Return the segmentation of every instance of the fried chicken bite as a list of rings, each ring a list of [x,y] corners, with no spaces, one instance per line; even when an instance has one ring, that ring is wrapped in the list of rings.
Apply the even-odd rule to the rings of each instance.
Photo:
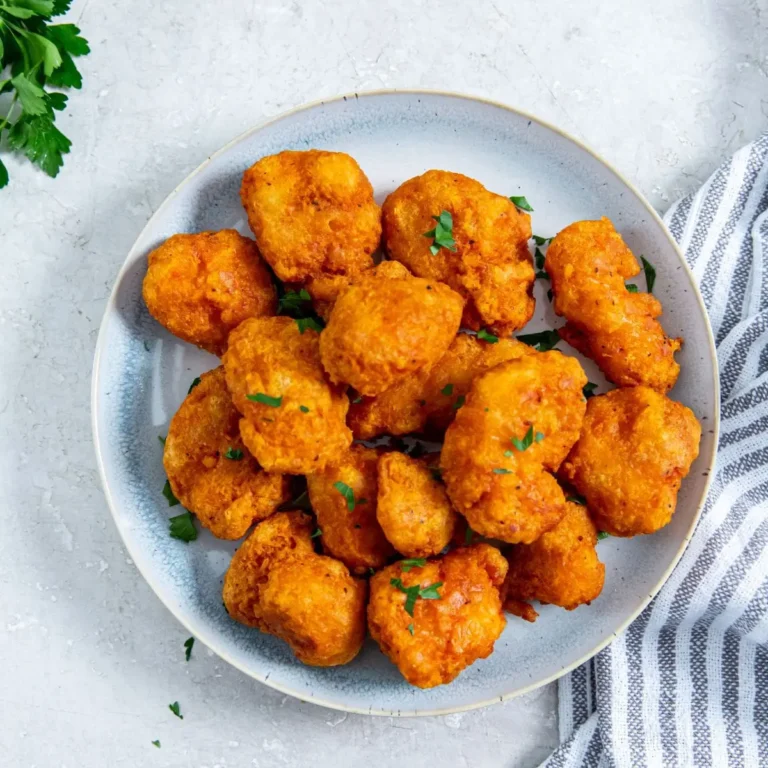
[[[320,350],[323,364],[332,382],[349,384],[364,396],[379,394],[409,374],[432,365],[444,354],[458,330],[464,301],[456,292],[441,283],[414,277],[398,262],[384,262],[363,275],[338,296],[320,339]]]
[[[379,245],[381,234],[380,209],[374,200],[372,186],[355,160],[347,154],[315,150],[302,151],[286,151],[260,159],[244,173],[240,194],[250,225],[260,249],[280,280],[304,285],[312,296],[322,302],[331,302],[348,280],[373,266],[372,255]]]
[[[474,330],[488,328],[500,336],[506,336],[525,325],[533,315],[535,304],[532,293],[535,276],[528,245],[531,234],[530,216],[520,210],[506,197],[492,193],[476,180],[449,171],[432,170],[407,181],[388,196],[382,207],[384,243],[390,258],[402,262],[417,276],[446,283],[466,299],[462,325]],[[452,247],[442,247],[434,254],[429,250],[435,239],[424,236],[436,226],[435,219],[444,211],[451,215],[451,235],[456,244]]]
[[[457,516],[448,499],[444,486],[432,476],[429,459],[414,459],[402,453],[390,452],[382,455],[378,461],[378,478],[377,519],[386,537],[398,552],[409,558],[422,558],[439,554],[450,542],[456,525]]]
[[[377,474],[378,452],[374,449],[355,444],[333,465],[320,472],[307,476],[309,499],[322,532],[321,539],[324,551],[346,564],[353,573],[363,574],[370,568],[380,568],[396,553],[386,538],[377,519]]]
[[[565,512],[565,496],[550,472],[555,472],[578,436],[585,409],[582,387],[588,381],[578,361],[550,350],[501,363],[475,378],[466,400],[446,432],[440,462],[449,497],[474,531],[484,536],[512,543],[530,543],[557,524]]]
[[[360,651],[365,633],[365,583],[352,578],[343,563],[314,553],[310,531],[314,527],[310,516],[298,511],[277,513],[257,526],[236,552],[225,575],[223,591],[223,600],[230,617],[242,623],[281,638],[289,644],[298,659],[308,665],[325,667],[347,663]]]
[[[634,256],[606,217],[598,221],[582,221],[569,225],[554,238],[546,254],[546,269],[551,278],[555,312],[569,321],[560,331],[562,338],[583,354],[596,362],[608,380],[621,387],[645,385],[664,393],[673,387],[679,374],[679,366],[673,356],[682,346],[682,339],[667,337],[657,318],[663,313],[660,302],[650,293],[631,293],[626,289],[625,280],[639,274],[640,268]]]
[[[151,315],[174,335],[219,356],[225,351],[229,332],[247,318],[274,315],[277,303],[276,291],[270,273],[261,259],[256,244],[236,231],[231,230],[174,235],[149,254],[148,270],[143,282],[143,297]]]
[[[543,604],[552,604],[571,610],[594,599],[602,592],[606,567],[597,559],[597,530],[584,506],[568,501],[565,514],[557,525],[530,544],[520,544],[513,547],[508,555],[509,569],[502,592],[505,610],[533,622],[538,615],[528,602],[536,599]]]
[[[238,430],[239,415],[232,402],[226,383],[223,366],[201,376],[200,384],[190,392],[171,421],[165,443],[163,462],[173,493],[186,508],[195,514],[203,525],[220,539],[240,539],[253,524],[273,513],[278,506],[289,499],[288,480],[284,476],[263,471],[244,446]]]
[[[314,472],[341,458],[353,438],[345,422],[349,402],[342,389],[327,383],[320,360],[318,334],[310,329],[300,332],[296,321],[286,317],[248,319],[230,334],[228,350],[223,359],[227,382],[234,404],[244,417],[240,422],[240,430],[244,443],[263,467],[269,471],[302,474]]]
[[[368,625],[372,637],[409,683],[420,688],[429,688],[450,682],[477,660],[488,657],[506,624],[499,592],[507,571],[507,561],[497,549],[486,543],[451,551],[442,558],[430,560],[422,567],[393,564],[374,575],[370,581],[370,598],[368,608]]]
[[[698,455],[701,427],[690,409],[644,385],[626,389],[618,389],[590,399],[579,438],[561,467],[560,474],[585,497],[590,514],[597,527],[614,536],[628,537],[655,532],[669,523],[675,510],[677,496],[681,483]]]
[[[441,435],[453,419],[457,405],[468,392],[475,376],[501,362],[536,353],[531,347],[514,339],[501,339],[496,343],[481,341],[475,336],[461,333],[455,336],[445,354],[430,368],[423,368],[400,380],[379,395],[371,398],[363,397],[350,405],[347,421],[356,439],[368,439],[383,434],[400,435],[427,430],[431,434]]]

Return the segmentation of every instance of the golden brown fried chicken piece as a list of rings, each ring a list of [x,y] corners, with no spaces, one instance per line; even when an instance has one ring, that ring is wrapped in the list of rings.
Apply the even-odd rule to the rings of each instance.
[[[245,535],[252,524],[272,514],[277,506],[289,499],[288,480],[283,475],[264,472],[243,445],[238,428],[240,416],[233,404],[226,384],[223,366],[202,375],[199,385],[190,392],[171,421],[165,444],[163,463],[174,494],[184,506],[198,517],[203,526],[221,539],[238,539]]]
[[[224,231],[174,235],[148,255],[149,267],[143,283],[143,296],[151,315],[173,334],[214,354],[220,355],[225,351],[229,332],[246,318],[273,315],[277,305],[276,291],[268,270],[262,261],[255,243],[232,229]]]
[[[347,419],[356,439],[368,439],[383,434],[399,435],[422,431],[428,426],[431,433],[442,434],[453,419],[457,405],[468,392],[475,376],[501,362],[536,352],[531,347],[513,339],[501,339],[496,343],[488,343],[468,334],[459,334],[454,338],[445,354],[430,368],[421,369],[400,380],[390,388],[373,398],[364,397],[350,405]]]
[[[381,455],[378,462],[378,488],[377,519],[386,537],[398,552],[410,558],[424,558],[440,553],[450,542],[456,525],[457,517],[446,494],[444,486],[432,476],[429,459],[414,459],[402,453],[392,452]]]
[[[690,409],[647,387],[614,390],[590,399],[579,438],[561,468],[561,475],[585,497],[589,511],[597,527],[611,535],[625,537],[655,532],[669,523],[675,510],[678,489],[698,454],[701,427]]]
[[[313,297],[321,302],[331,301],[348,280],[373,266],[372,255],[379,245],[381,234],[380,209],[374,200],[372,186],[355,160],[347,154],[315,150],[287,151],[261,158],[244,173],[241,189],[241,199],[248,216],[249,223],[260,249],[280,280],[305,285]]]
[[[345,423],[348,400],[342,389],[327,382],[320,360],[318,334],[310,329],[300,332],[296,321],[286,317],[249,319],[232,332],[229,339],[229,348],[223,360],[228,385],[235,405],[244,417],[239,424],[244,443],[262,466],[270,471],[304,474],[319,470],[342,456],[353,438]]]
[[[310,517],[297,511],[276,514],[256,527],[234,555],[224,579],[223,598],[229,615],[235,620],[279,637],[288,643],[300,661],[313,666],[332,666],[347,663],[359,652],[365,633],[365,583],[352,578],[344,565],[335,560],[314,553],[310,533],[313,524]]]
[[[529,621],[535,620],[537,614],[527,601],[537,600],[544,604],[552,604],[571,610],[594,599],[601,593],[604,581],[605,567],[596,556],[597,531],[584,506],[573,502],[567,502],[565,515],[555,527],[530,544],[521,544],[514,546],[508,556],[509,568],[503,591],[505,609]]]
[[[546,253],[546,269],[551,278],[555,312],[569,321],[560,331],[562,337],[581,353],[595,361],[609,380],[621,387],[645,385],[664,393],[675,385],[680,367],[673,357],[682,345],[682,339],[667,337],[657,319],[663,311],[660,302],[650,293],[630,293],[625,286],[625,280],[639,274],[640,268],[635,258],[609,220],[604,218],[598,221],[582,221],[569,225],[555,237]]]
[[[535,304],[532,294],[535,275],[527,244],[531,234],[530,216],[516,208],[509,198],[490,192],[477,181],[460,174],[437,170],[431,170],[406,182],[389,195],[382,208],[384,243],[390,257],[405,264],[416,275],[448,284],[467,300],[462,325],[476,331],[484,327],[503,337],[525,325],[533,315]],[[444,211],[451,213],[454,248],[442,247],[434,254],[429,250],[435,240],[424,236],[436,226],[435,218]]]
[[[554,351],[529,355],[500,364],[475,378],[465,403],[446,432],[440,461],[450,500],[477,533],[511,543],[530,543],[557,524],[565,512],[565,496],[550,472],[555,472],[578,436],[585,409],[582,389],[587,379],[578,361]]]
[[[343,562],[355,573],[364,573],[370,568],[380,568],[394,554],[394,550],[386,538],[377,519],[377,473],[378,451],[359,445],[353,445],[338,462],[322,471],[308,476],[307,481],[310,501],[322,533],[321,540],[324,551]]]
[[[321,335],[320,348],[323,365],[334,383],[347,383],[363,394],[375,396],[406,376],[433,364],[443,355],[459,329],[463,300],[458,294],[442,283],[414,277],[398,262],[384,262],[363,275],[337,298],[325,329]]]
[[[368,607],[368,624],[371,635],[409,683],[420,688],[429,688],[450,682],[475,661],[489,656],[506,623],[502,609],[499,591],[507,571],[507,562],[498,550],[485,543],[452,551],[440,559],[429,560],[424,567],[393,564],[373,576],[370,581],[370,599]]]

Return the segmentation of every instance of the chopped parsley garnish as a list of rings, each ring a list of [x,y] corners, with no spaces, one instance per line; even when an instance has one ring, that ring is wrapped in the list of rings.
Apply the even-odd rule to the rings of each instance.
[[[597,537],[598,541],[602,540],[608,537],[610,534],[604,531],[600,531],[597,533]]]
[[[464,537],[466,545],[471,545],[474,537],[474,532],[468,524],[465,533],[465,537]]]
[[[410,623],[407,628],[407,629],[412,636],[414,635],[414,624],[412,623]]]
[[[155,747],[160,748],[161,746],[161,742],[158,740],[154,740],[151,742]]]
[[[194,378],[188,390],[188,394],[190,394],[194,388],[198,386],[201,382],[201,378],[199,377],[195,377],[197,378]]]
[[[410,559],[405,559],[400,562],[403,572],[409,572],[412,568],[419,567],[423,567],[427,562],[425,558],[408,558]]]
[[[244,455],[243,451],[239,449],[234,449],[229,445],[228,449],[224,455],[227,459],[231,460],[238,461],[243,459]]]
[[[306,317],[304,318],[297,318],[296,321],[299,331],[302,336],[308,328],[319,333],[323,330],[323,326],[319,320],[314,317]]]
[[[519,335],[516,339],[535,348],[541,352],[549,351],[555,347],[561,339],[559,333],[555,330],[549,330],[536,333]]]
[[[258,393],[253,395],[249,394],[245,396],[248,400],[266,405],[273,408],[281,407],[282,401],[282,396],[277,397],[273,397],[263,393]]]
[[[630,293],[637,293],[638,291],[638,286],[634,284],[627,284],[626,286],[626,290]]]
[[[349,486],[341,481],[335,482],[333,487],[345,498],[348,510],[353,512],[357,504],[358,505],[365,504],[368,500],[364,498],[356,500],[354,494],[353,489]]]
[[[165,446],[166,442],[166,437],[158,435],[158,439],[163,446]]]
[[[405,587],[401,579],[397,578],[390,579],[390,584],[406,595],[406,599],[404,607],[408,614],[413,618],[415,605],[418,598],[435,600],[441,597],[438,590],[443,584],[442,582],[437,582],[422,589],[418,584],[409,587]]]
[[[573,494],[575,495],[570,495],[566,497],[566,501],[574,503],[582,506],[586,506],[586,500],[584,496],[577,494]]]
[[[374,568],[373,567],[369,567],[368,570],[368,575],[371,576],[375,575],[376,572]]]
[[[548,281],[551,279],[550,278],[547,272],[542,270],[540,270],[535,273],[535,278],[539,279],[543,279]]]
[[[304,405],[300,405],[299,407],[301,412],[303,413],[307,413],[311,410],[306,406]]]
[[[545,265],[545,256],[538,247],[535,250],[534,256],[535,266],[537,270],[543,270]]]
[[[506,458],[510,458],[513,454],[513,451],[510,449],[508,449],[504,451],[504,455]]]
[[[360,395],[358,395],[353,399],[351,401],[352,404],[357,404],[361,402],[362,402],[362,396]]]
[[[588,399],[596,394],[594,390],[599,386],[594,382],[589,382],[585,384],[582,390],[584,397]]]
[[[553,292],[550,288],[547,292],[547,297],[550,303],[553,299]]]
[[[492,334],[485,329],[482,329],[477,332],[477,337],[479,340],[494,344],[498,342],[498,336]]]
[[[278,313],[302,312],[306,309],[305,305],[311,302],[311,297],[307,290],[303,288],[298,291],[287,290],[279,300],[278,305]]]
[[[645,275],[648,293],[653,293],[653,289],[656,277],[656,270],[641,254],[641,260]]]
[[[193,515],[188,510],[180,515],[170,518],[169,523],[169,532],[171,537],[188,543],[197,539],[198,533],[194,523]]]
[[[451,396],[453,392],[454,386],[452,383],[450,383],[446,385],[440,390],[443,395],[447,396]]]
[[[168,705],[173,714],[180,719],[183,719],[183,715],[180,714],[180,707],[178,701]]]
[[[185,654],[186,661],[189,662],[193,646],[195,641],[194,637],[190,637],[184,642]]]
[[[439,216],[431,216],[437,223],[434,229],[424,233],[423,237],[433,239],[433,243],[430,247],[431,255],[436,255],[442,247],[455,252],[456,248],[455,241],[452,236],[453,220],[450,212],[443,210]]]
[[[544,245],[550,242],[554,238],[547,238],[536,235],[533,235],[533,239],[536,245],[539,246]]]
[[[525,211],[529,212],[533,212],[534,209],[531,207],[525,196],[510,196],[509,198],[512,203],[518,208]]]
[[[322,532],[321,528],[317,527],[313,533],[312,533],[310,538],[317,538],[321,536]]]
[[[540,432],[534,433],[533,425],[530,425],[522,440],[514,437],[510,439],[515,449],[520,452],[527,450],[534,442],[539,442],[544,439],[544,434]]]
[[[304,490],[294,499],[292,499],[279,505],[278,511],[294,510],[299,509],[310,512],[312,510],[309,498],[308,491]]]
[[[466,399],[465,395],[460,395],[452,406],[453,410],[457,410],[461,408],[465,403]]]
[[[171,488],[170,482],[167,478],[162,491],[163,496],[167,499],[169,507],[177,506],[180,502],[175,496]]]
[[[494,468],[492,473],[502,475],[511,474],[511,470],[503,468]]]

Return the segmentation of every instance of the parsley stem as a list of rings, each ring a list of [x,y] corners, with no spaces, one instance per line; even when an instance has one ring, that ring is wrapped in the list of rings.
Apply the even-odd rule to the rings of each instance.
[[[12,99],[9,107],[8,112],[2,122],[0,122],[0,137],[3,131],[6,127],[9,121],[18,96],[18,93],[15,92]]]

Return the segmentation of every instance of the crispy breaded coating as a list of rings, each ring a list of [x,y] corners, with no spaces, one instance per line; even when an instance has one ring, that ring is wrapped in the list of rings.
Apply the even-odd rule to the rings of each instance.
[[[360,401],[351,403],[347,421],[356,439],[368,439],[383,434],[400,435],[427,430],[431,434],[441,435],[453,419],[457,404],[468,392],[475,376],[501,362],[536,352],[531,347],[514,339],[501,339],[496,343],[481,341],[474,336],[462,333],[456,336],[443,356],[430,368],[421,369],[402,379],[376,397],[362,397]]]
[[[420,688],[429,688],[450,682],[477,660],[488,657],[506,624],[499,591],[507,571],[507,561],[497,549],[487,544],[478,544],[470,547],[457,549],[438,559],[429,560],[424,567],[412,567],[407,572],[401,563],[396,563],[375,574],[370,581],[370,599],[368,607],[368,624],[371,635],[409,683]],[[404,591],[414,587],[426,590],[426,596],[416,596],[412,616],[407,612],[408,596],[397,586],[391,583],[396,579]]]
[[[370,568],[381,568],[394,553],[394,549],[387,540],[377,519],[377,473],[378,451],[356,444],[344,453],[337,463],[320,472],[306,476],[310,501],[322,533],[321,540],[324,551],[345,563],[353,573],[364,573]],[[345,496],[347,487],[352,495],[351,500]]]
[[[345,423],[348,399],[341,388],[331,385],[326,379],[320,360],[318,334],[309,328],[300,333],[296,320],[285,317],[274,317],[247,320],[230,334],[228,350],[223,359],[227,382],[235,405],[244,417],[239,424],[244,443],[263,467],[270,471],[297,474],[312,473],[341,458],[353,437]]]
[[[232,229],[215,232],[173,235],[148,255],[148,270],[143,283],[143,297],[151,315],[173,334],[216,355],[221,355],[225,351],[229,332],[247,318],[274,315],[277,304],[276,292],[270,273],[261,259],[256,244]]]
[[[579,438],[561,468],[561,476],[573,485],[586,499],[590,514],[598,529],[615,536],[627,537],[655,532],[669,523],[675,510],[677,496],[681,483],[698,454],[701,428],[691,409],[647,387],[638,387],[615,390],[590,399]]]
[[[301,559],[279,560],[269,569],[266,582],[260,590],[260,605],[262,618],[269,631],[289,644],[299,661],[312,666],[327,667],[346,664],[358,654],[366,634],[366,605],[367,585],[365,581],[352,578],[345,565],[329,557],[313,554]]]
[[[262,615],[261,604],[261,593],[266,583],[269,570],[280,559],[295,561],[315,555],[311,537],[314,524],[311,517],[299,511],[276,513],[259,524],[235,552],[224,578],[223,601],[230,617],[246,625],[268,631]]]
[[[599,561],[596,550],[597,530],[589,516],[586,507],[573,502],[567,502],[565,515],[555,527],[530,544],[520,544],[513,547],[508,555],[509,569],[503,589],[505,609],[529,621],[535,620],[536,613],[527,602],[537,600],[543,604],[554,604],[570,611],[583,604],[588,604],[600,594],[604,585],[605,565]]]
[[[407,375],[433,364],[444,354],[459,328],[463,304],[462,297],[442,283],[413,277],[403,266],[396,262],[384,262],[363,275],[338,296],[320,340],[321,361],[333,383],[348,383],[363,395],[377,395]]]
[[[381,455],[378,461],[378,480],[377,519],[386,537],[398,552],[410,558],[428,557],[439,553],[450,543],[456,524],[457,516],[448,499],[444,486],[432,476],[429,459],[414,459],[402,453],[392,452]]]
[[[466,518],[473,530],[484,536],[512,543],[530,543],[559,522],[565,511],[565,496],[550,472],[555,472],[578,436],[585,409],[582,389],[587,379],[578,361],[554,350],[501,363],[475,378],[465,403],[446,432],[440,462],[449,497],[459,512]]]
[[[630,293],[625,286],[625,280],[639,274],[640,268],[634,256],[606,217],[598,221],[582,221],[569,225],[554,238],[546,254],[546,269],[551,278],[555,312],[569,321],[560,331],[562,338],[583,354],[596,362],[608,380],[622,387],[641,385],[649,386],[663,393],[675,385],[680,368],[673,356],[682,346],[682,339],[667,337],[657,318],[662,314],[661,304],[651,293]]]
[[[333,277],[351,278],[374,266],[372,255],[379,245],[381,234],[380,209],[374,200],[372,186],[355,160],[347,154],[315,150],[302,151],[286,151],[260,159],[244,173],[240,194],[250,225],[260,249],[280,280],[304,284],[314,298],[331,299],[344,282],[334,285]]]
[[[233,404],[226,384],[223,366],[201,376],[200,384],[190,392],[171,421],[165,443],[163,463],[174,495],[216,536],[223,539],[238,539],[245,535],[252,524],[272,514],[277,506],[289,499],[288,480],[283,475],[264,472],[244,446],[238,428],[240,416]]]
[[[492,193],[476,180],[449,171],[431,170],[404,183],[388,196],[381,209],[385,247],[390,257],[403,263],[416,275],[448,284],[466,299],[462,326],[475,330],[487,328],[504,337],[525,325],[533,315],[535,304],[532,293],[535,276],[528,245],[531,234],[530,216],[516,208],[509,198]],[[434,239],[423,236],[435,227],[435,220],[444,210],[451,214],[455,250],[442,246],[435,255],[429,251]]]

